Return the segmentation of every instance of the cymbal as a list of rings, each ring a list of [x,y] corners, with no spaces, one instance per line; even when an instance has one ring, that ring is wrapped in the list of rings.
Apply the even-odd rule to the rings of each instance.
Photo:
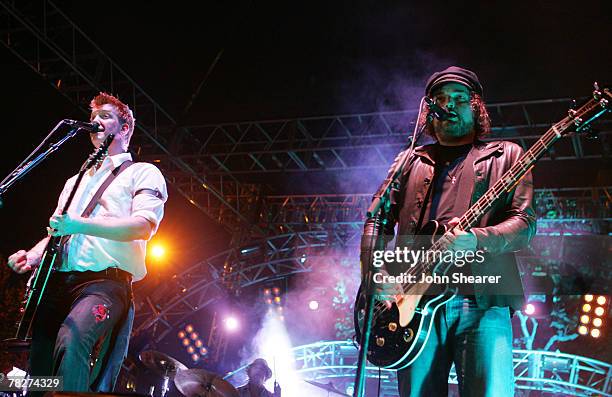
[[[311,380],[305,380],[305,382],[309,383],[315,386],[332,393],[347,397],[351,397],[350,395],[343,392],[334,387],[333,383],[331,381],[327,383],[328,384],[318,382]]]
[[[147,367],[153,370],[162,376],[174,377],[177,372],[180,371],[187,370],[187,367],[179,361],[163,353],[152,350],[140,352],[139,357],[142,363]]]
[[[223,379],[219,376],[211,372],[201,369],[195,368],[193,369],[181,370],[174,378],[174,382],[178,390],[186,397],[239,397],[238,391],[228,382]]]

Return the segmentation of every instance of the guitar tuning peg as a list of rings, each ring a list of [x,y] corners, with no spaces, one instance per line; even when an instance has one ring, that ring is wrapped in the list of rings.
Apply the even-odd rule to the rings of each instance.
[[[575,119],[575,116],[577,112],[576,109],[577,107],[577,103],[575,99],[572,99],[569,106],[568,112],[568,116],[573,119]]]
[[[598,101],[602,96],[602,93],[599,86],[598,82],[594,82],[593,87],[594,85],[594,89],[593,94],[594,99]]]

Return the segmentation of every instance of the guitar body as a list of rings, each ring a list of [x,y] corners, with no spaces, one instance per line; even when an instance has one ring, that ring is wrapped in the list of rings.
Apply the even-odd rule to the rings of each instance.
[[[26,293],[25,305],[20,310],[22,316],[18,328],[16,335],[16,339],[21,340],[26,340],[30,332],[33,321],[38,307],[41,301],[51,274],[56,267],[58,267],[61,260],[61,246],[60,244],[61,238],[51,238],[45,250],[40,263],[31,276],[28,282]]]
[[[430,335],[434,317],[438,310],[453,298],[456,293],[455,288],[447,287],[442,289],[438,286],[424,283],[419,283],[409,290],[409,294],[396,296],[389,309],[374,315],[370,337],[368,353],[368,360],[373,364],[380,367],[397,370],[405,368],[414,362],[423,349]],[[361,341],[367,295],[360,286],[355,304],[354,319],[357,341]],[[432,243],[446,232],[447,228],[436,221],[430,221],[416,234],[431,237]],[[444,268],[440,267],[434,269],[433,273],[441,275],[446,273],[451,266],[446,265]],[[382,307],[385,303],[377,302],[375,310]]]

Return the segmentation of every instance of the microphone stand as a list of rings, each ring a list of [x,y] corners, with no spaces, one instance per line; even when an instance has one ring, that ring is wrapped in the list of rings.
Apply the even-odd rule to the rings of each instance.
[[[1,197],[14,183],[25,176],[29,172],[44,160],[52,153],[56,151],[61,145],[71,138],[75,136],[80,127],[75,127],[70,129],[67,135],[66,135],[56,143],[52,143],[47,150],[32,158],[39,150],[60,127],[65,124],[64,119],[58,123],[37,147],[33,152],[28,155],[26,159],[21,162],[11,173],[0,182],[0,209],[2,206],[2,202]]]
[[[374,219],[374,230],[367,247],[368,252],[367,259],[365,277],[363,281],[366,296],[365,313],[362,328],[356,374],[355,380],[354,397],[365,397],[366,376],[367,366],[367,354],[369,346],[373,318],[373,312],[376,300],[373,288],[373,279],[375,274],[380,271],[372,265],[372,256],[375,249],[380,248],[384,249],[384,239],[381,238],[381,230],[384,235],[383,230],[388,221],[387,213],[389,213],[391,204],[390,197],[391,189],[398,183],[403,170],[414,150],[414,146],[416,142],[420,137],[425,127],[425,123],[417,133],[416,126],[411,145],[395,163],[395,168],[388,174],[392,175],[386,179],[381,187],[375,195],[366,215],[369,219]]]

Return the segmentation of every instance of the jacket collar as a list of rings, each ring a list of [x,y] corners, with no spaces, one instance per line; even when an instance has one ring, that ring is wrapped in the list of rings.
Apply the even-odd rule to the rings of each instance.
[[[475,163],[487,157],[497,151],[503,152],[503,145],[502,141],[498,141],[484,142],[479,140],[475,140],[469,155],[472,155],[475,159]],[[415,155],[419,156],[425,159],[433,165],[435,165],[434,156],[435,143],[414,148]]]

